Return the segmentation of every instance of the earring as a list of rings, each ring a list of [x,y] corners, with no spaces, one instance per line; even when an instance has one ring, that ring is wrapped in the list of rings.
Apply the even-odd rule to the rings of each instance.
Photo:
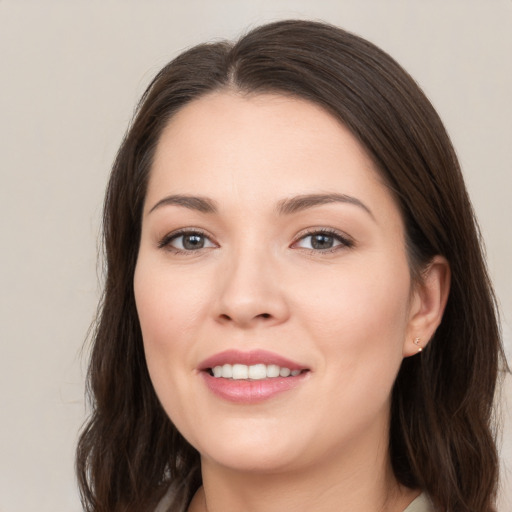
[[[422,352],[423,348],[419,346],[421,339],[420,337],[416,337],[414,340],[414,344],[418,346],[418,352]]]

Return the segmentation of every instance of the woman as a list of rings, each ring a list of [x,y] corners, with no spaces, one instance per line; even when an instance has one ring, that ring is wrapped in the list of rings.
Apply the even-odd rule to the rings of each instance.
[[[453,148],[438,116],[412,79],[385,53],[361,38],[324,24],[301,21],[282,21],[255,29],[233,45],[225,42],[197,46],[177,57],[160,72],[147,89],[114,164],[105,202],[104,231],[107,270],[105,290],[96,329],[89,375],[93,412],[78,445],[77,466],[84,507],[92,511],[241,511],[306,510],[484,512],[494,511],[498,464],[492,428],[492,405],[502,352],[493,293],[484,264],[472,211]]]

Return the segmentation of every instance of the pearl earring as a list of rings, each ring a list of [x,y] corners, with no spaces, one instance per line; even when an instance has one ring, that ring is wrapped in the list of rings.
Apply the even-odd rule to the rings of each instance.
[[[418,352],[422,352],[423,348],[419,346],[421,339],[420,337],[416,337],[414,340],[414,344],[418,346]]]

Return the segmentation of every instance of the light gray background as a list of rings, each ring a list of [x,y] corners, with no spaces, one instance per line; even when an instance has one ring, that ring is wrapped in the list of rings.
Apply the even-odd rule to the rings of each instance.
[[[213,38],[235,37],[243,30],[265,21],[288,17],[314,18],[332,22],[372,40],[393,55],[420,83],[444,119],[459,154],[487,247],[489,266],[502,307],[507,351],[511,352],[510,327],[512,320],[512,198],[512,0],[380,0],[271,0],[151,1],[89,0],[49,1],[0,0],[0,230],[2,243],[0,273],[0,512],[55,512],[80,510],[73,471],[73,453],[80,424],[84,418],[84,359],[79,358],[81,346],[94,313],[100,287],[96,271],[97,244],[102,196],[111,163],[136,102],[150,79],[162,65],[187,46]],[[503,451],[504,464],[512,468],[511,420],[509,416]],[[512,510],[511,480],[504,482],[500,512]],[[512,387],[509,382],[505,395],[512,401]]]

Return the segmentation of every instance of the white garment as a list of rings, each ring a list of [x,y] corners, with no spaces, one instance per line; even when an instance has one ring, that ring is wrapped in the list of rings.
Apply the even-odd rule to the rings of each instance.
[[[425,493],[421,493],[403,512],[434,512],[434,510],[431,501]]]
[[[434,510],[431,501],[425,493],[422,493],[412,502],[410,504],[403,512],[434,512]],[[172,493],[168,491],[160,502],[154,512],[166,512],[172,500]]]

